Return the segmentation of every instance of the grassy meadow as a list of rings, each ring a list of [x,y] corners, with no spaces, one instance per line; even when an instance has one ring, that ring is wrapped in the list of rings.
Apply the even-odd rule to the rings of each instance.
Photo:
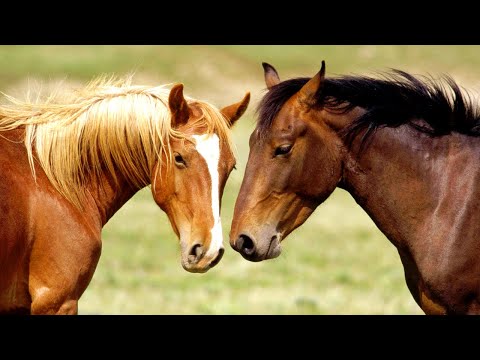
[[[226,252],[221,262],[205,274],[190,274],[181,267],[178,241],[165,215],[154,203],[149,188],[143,189],[121,209],[104,228],[102,255],[92,281],[79,302],[79,314],[423,314],[411,296],[405,283],[402,265],[396,250],[376,227],[366,214],[344,190],[337,190],[307,221],[284,241],[282,255],[276,259],[254,264],[245,260],[228,245],[228,235],[235,201],[241,182],[248,153],[248,138],[254,127],[254,110],[265,89],[261,62],[267,62],[276,67],[282,79],[300,76],[313,76],[320,68],[321,61],[326,60],[326,75],[353,73],[369,74],[390,68],[397,68],[418,74],[450,74],[465,87],[477,92],[480,85],[480,46],[360,46],[215,45],[113,46],[65,46],[0,46],[0,91],[20,97],[28,87],[42,85],[48,89],[61,81],[66,85],[80,86],[99,74],[125,74],[134,72],[134,83],[152,85],[183,82],[186,95],[209,101],[220,107],[239,101],[248,90],[252,93],[252,101],[247,112],[232,130],[237,150],[237,169],[229,178],[222,202],[222,217]]]

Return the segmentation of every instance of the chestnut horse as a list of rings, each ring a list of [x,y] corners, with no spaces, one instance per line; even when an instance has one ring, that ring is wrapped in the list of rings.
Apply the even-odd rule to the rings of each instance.
[[[245,173],[235,206],[230,235],[230,245],[249,261],[260,261],[277,257],[281,251],[281,243],[293,230],[302,225],[320,204],[338,187],[348,191],[398,251],[404,268],[406,283],[416,302],[426,314],[480,314],[480,118],[469,94],[462,91],[449,75],[438,79],[416,76],[395,69],[378,77],[358,76],[344,76],[325,78],[325,65],[323,61],[321,69],[313,78],[297,78],[281,81],[275,68],[264,62],[264,76],[268,91],[259,104],[257,125],[250,137],[250,151]]]
[[[169,90],[167,85],[152,87],[131,85],[130,79],[116,80],[102,77],[74,93],[66,93],[63,97],[52,95],[43,102],[20,101],[8,96],[11,103],[0,108],[0,312],[31,314],[77,314],[79,299],[91,280],[101,253],[101,232],[104,225],[138,190],[150,185],[154,200],[167,215],[172,227],[180,242],[182,267],[187,271],[202,273],[219,263],[224,251],[220,213],[220,203],[226,181],[235,164],[230,129],[248,107],[250,93],[243,100],[219,110],[209,103],[183,96],[183,84],[176,84]]]

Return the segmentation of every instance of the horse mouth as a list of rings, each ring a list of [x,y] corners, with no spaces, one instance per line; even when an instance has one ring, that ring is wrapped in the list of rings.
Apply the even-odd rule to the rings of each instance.
[[[220,248],[218,253],[216,257],[210,262],[209,267],[210,268],[212,268],[218,264],[222,258],[225,250],[223,249],[225,248]]]
[[[281,253],[281,236],[282,235],[278,234],[271,238],[269,246],[267,251],[263,260],[273,259],[274,258],[278,257]]]
[[[217,254],[213,260],[203,257],[200,261],[196,262],[186,261],[182,258],[182,267],[187,271],[191,273],[204,273],[217,265],[221,260],[225,251],[224,248],[220,248]]]

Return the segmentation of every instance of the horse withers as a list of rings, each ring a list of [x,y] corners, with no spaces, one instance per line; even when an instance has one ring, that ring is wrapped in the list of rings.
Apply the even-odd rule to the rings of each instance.
[[[407,286],[416,302],[426,314],[480,314],[480,170],[480,119],[477,106],[473,104],[469,94],[465,92],[448,76],[438,79],[416,76],[397,70],[385,73],[381,77],[353,76],[325,77],[325,65],[323,61],[321,69],[313,78],[297,78],[281,81],[275,67],[264,63],[264,77],[268,90],[259,105],[257,125],[250,137],[250,152],[243,180],[235,206],[230,235],[230,245],[250,262],[276,258],[281,252],[281,243],[290,233],[303,224],[322,202],[338,187],[348,191],[396,248],[403,264]]]
[[[10,97],[11,103],[0,107],[0,280],[0,312],[32,314],[78,314],[78,301],[92,278],[101,253],[101,230],[110,218],[139,190],[150,185],[154,200],[167,215],[175,233],[180,238],[181,264],[186,271],[200,273],[207,271],[219,262],[224,252],[220,214],[220,204],[225,184],[235,164],[230,129],[246,110],[249,102],[249,92],[241,101],[220,110],[207,102],[183,96],[183,84],[153,87],[131,85],[130,81],[101,78],[75,93],[53,96],[42,102],[20,101]]]

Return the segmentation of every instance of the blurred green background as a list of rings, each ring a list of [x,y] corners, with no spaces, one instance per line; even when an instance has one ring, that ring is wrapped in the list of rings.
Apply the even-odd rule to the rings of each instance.
[[[447,72],[462,85],[476,93],[480,84],[480,46],[367,45],[343,46],[232,45],[92,46],[0,45],[0,91],[20,97],[30,87],[40,85],[47,89],[61,81],[68,85],[81,86],[97,75],[134,73],[135,84],[154,85],[183,82],[186,95],[209,101],[220,107],[239,101],[248,90],[252,93],[250,109],[232,130],[238,154],[237,169],[229,178],[222,202],[222,217],[226,252],[221,262],[205,274],[190,274],[181,268],[178,242],[164,213],[154,204],[149,188],[142,190],[121,209],[104,228],[102,255],[91,283],[79,301],[79,314],[423,314],[409,293],[404,280],[403,269],[396,250],[376,227],[370,219],[345,191],[338,190],[299,228],[284,241],[282,255],[276,259],[258,263],[248,262],[229,247],[228,236],[235,200],[242,179],[248,153],[248,138],[255,125],[254,110],[265,89],[261,62],[267,62],[276,67],[281,78],[312,76],[318,71],[322,60],[326,60],[326,76],[351,73],[369,74],[395,67],[416,74],[440,75]]]

